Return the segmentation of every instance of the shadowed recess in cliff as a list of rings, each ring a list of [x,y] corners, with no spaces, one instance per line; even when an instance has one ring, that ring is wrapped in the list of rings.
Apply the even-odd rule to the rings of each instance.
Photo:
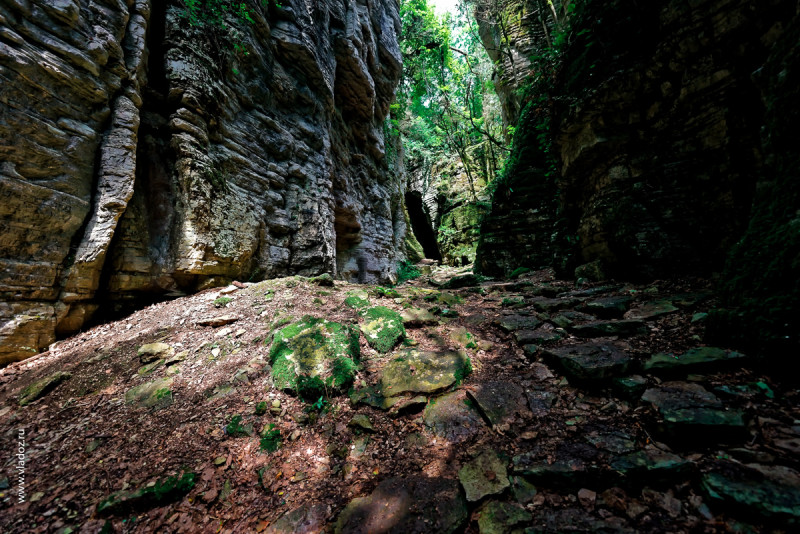
[[[412,191],[405,194],[405,201],[414,235],[422,247],[426,258],[432,259],[440,261],[442,257],[438,247],[436,234],[431,225],[429,217],[425,214],[422,197],[421,193]]]

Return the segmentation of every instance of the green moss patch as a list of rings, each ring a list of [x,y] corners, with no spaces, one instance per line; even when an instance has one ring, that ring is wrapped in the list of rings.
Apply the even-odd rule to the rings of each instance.
[[[298,393],[302,384],[304,390],[311,386],[310,378],[317,376],[327,394],[332,391],[341,392],[348,388],[354,378],[360,353],[357,331],[348,326],[318,318],[307,316],[302,319],[276,332],[270,352],[270,360],[273,380],[276,387]]]
[[[19,405],[24,406],[42,397],[51,391],[62,382],[70,378],[72,374],[65,372],[56,372],[26,387],[21,393],[19,399]]]
[[[360,328],[370,346],[383,353],[389,352],[404,338],[406,334],[402,318],[398,313],[391,309],[383,306],[378,306],[365,310],[362,315],[364,321],[361,324]]]
[[[135,511],[142,511],[157,506],[177,501],[190,492],[195,487],[196,473],[186,472],[179,476],[172,476],[157,481],[154,485],[150,485],[133,490],[125,490],[111,494],[97,505],[97,513],[101,516],[118,515],[125,514]]]
[[[164,378],[151,382],[145,383],[130,389],[125,395],[125,400],[127,404],[135,404],[141,407],[152,408],[161,408],[169,406],[173,403],[173,397],[171,389],[173,378]]]

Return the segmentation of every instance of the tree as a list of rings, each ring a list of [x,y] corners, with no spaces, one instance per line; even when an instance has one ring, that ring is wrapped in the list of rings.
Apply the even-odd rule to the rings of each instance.
[[[404,58],[404,74],[398,94],[397,103],[392,110],[392,125],[403,138],[408,158],[427,162],[456,155],[461,161],[468,179],[473,200],[477,200],[476,183],[478,174],[482,174],[486,182],[494,178],[496,169],[503,157],[497,156],[506,152],[496,96],[491,80],[492,66],[478,38],[475,21],[463,3],[459,15],[438,18],[426,0],[406,0],[401,2],[402,29],[400,43]],[[479,166],[469,154],[482,144],[488,155]]]

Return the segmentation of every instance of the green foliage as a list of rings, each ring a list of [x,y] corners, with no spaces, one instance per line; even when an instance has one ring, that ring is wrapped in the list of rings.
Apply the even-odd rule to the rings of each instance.
[[[242,416],[237,414],[238,415],[234,415],[229,423],[225,428],[226,435],[233,437],[242,437],[246,436],[251,435],[251,429],[247,426],[241,424],[242,420]]]
[[[265,415],[268,409],[268,403],[265,401],[260,401],[262,402],[258,402],[255,408],[254,413],[255,415],[260,416]]]
[[[486,183],[492,179],[506,152],[499,103],[491,81],[493,66],[481,44],[475,20],[464,4],[458,14],[440,18],[426,0],[402,0],[400,4],[401,30],[400,44],[404,59],[403,77],[398,92],[396,104],[392,106],[388,126],[389,132],[402,138],[406,156],[414,165],[421,164],[427,173],[434,161],[456,157],[461,160],[474,200],[479,177]],[[475,148],[482,146],[482,160],[477,162],[474,156]]]
[[[395,298],[401,298],[402,295],[399,292],[392,288],[387,288],[379,286],[374,287],[374,291],[377,295],[381,297],[394,299]]]
[[[268,428],[262,433],[260,441],[260,450],[268,452],[275,452],[280,448],[281,444],[280,429],[275,428],[275,424],[270,424]]]
[[[224,307],[228,305],[232,300],[231,298],[222,296],[213,301],[213,305],[218,308]]]
[[[306,402],[312,402],[319,397],[324,397],[326,394],[325,384],[319,376],[301,375],[297,377],[297,392],[299,397]]]
[[[417,266],[407,260],[403,260],[398,264],[397,273],[398,278],[397,285],[404,283],[405,281],[415,279],[421,276],[421,272]]]
[[[518,277],[524,274],[531,272],[531,269],[524,267],[517,267],[508,277],[513,279]]]
[[[307,404],[309,405],[304,408],[305,413],[317,412],[315,413],[326,413],[330,408],[330,403],[324,396],[320,396],[315,402]]]
[[[464,358],[461,366],[458,368],[454,374],[456,380],[453,386],[453,390],[454,389],[460,386],[463,382],[473,371],[471,360],[468,356]]]

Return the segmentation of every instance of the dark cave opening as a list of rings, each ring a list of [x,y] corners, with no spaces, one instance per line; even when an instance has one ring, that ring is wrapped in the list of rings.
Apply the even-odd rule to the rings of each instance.
[[[429,219],[425,213],[421,194],[418,192],[410,191],[405,194],[406,206],[414,235],[422,247],[426,258],[441,261],[442,257],[438,247],[436,232],[434,230]]]

